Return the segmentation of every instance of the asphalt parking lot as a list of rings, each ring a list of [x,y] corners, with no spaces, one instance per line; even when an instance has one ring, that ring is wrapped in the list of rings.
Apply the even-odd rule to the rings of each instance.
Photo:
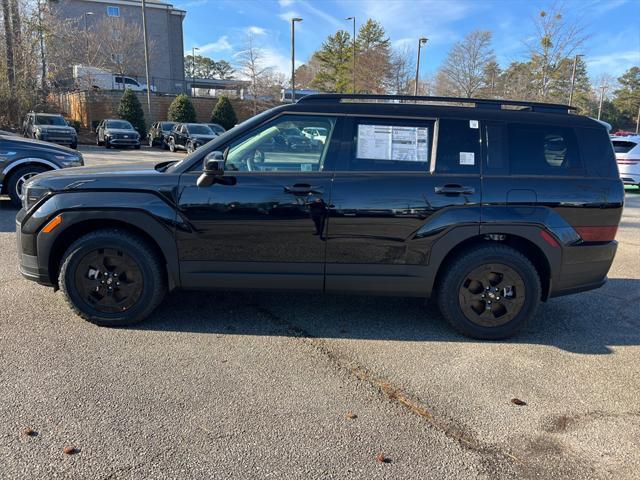
[[[599,290],[551,300],[540,308],[535,321],[514,340],[495,342],[472,341],[452,332],[434,307],[416,299],[326,296],[307,294],[177,292],[171,295],[148,321],[132,329],[104,329],[75,318],[58,293],[24,280],[18,272],[14,232],[16,211],[0,198],[0,478],[33,478],[379,478],[637,478],[640,463],[640,191],[629,191],[618,236],[619,250],[607,284]],[[155,149],[121,151],[82,147],[87,165],[127,162],[141,157],[150,161],[184,157]],[[62,452],[65,447],[76,448],[71,456]],[[515,397],[527,405],[511,403]]]

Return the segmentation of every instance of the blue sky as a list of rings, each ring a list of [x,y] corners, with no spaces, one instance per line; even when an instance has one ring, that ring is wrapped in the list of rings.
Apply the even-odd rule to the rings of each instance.
[[[282,72],[290,72],[290,18],[294,16],[303,18],[303,22],[296,26],[296,63],[302,63],[318,48],[326,37],[339,29],[351,30],[351,23],[345,17],[356,16],[357,27],[369,17],[381,22],[395,47],[402,48],[405,44],[415,48],[417,37],[426,36],[429,40],[421,62],[422,75],[434,75],[452,45],[473,29],[488,29],[494,33],[493,44],[499,62],[503,67],[513,60],[525,59],[527,50],[524,42],[534,34],[533,20],[540,10],[552,11],[554,2],[527,0],[254,0],[185,0],[173,2],[176,7],[185,9],[187,13],[184,24],[184,47],[189,54],[193,46],[201,48],[199,53],[218,60],[225,59],[234,62],[236,53],[244,48],[247,32],[253,32],[254,38],[262,49],[267,63]],[[617,77],[632,65],[640,66],[640,0],[566,0],[555,5],[562,4],[567,15],[581,22],[589,36],[580,53],[584,53],[590,75],[594,80],[604,73]]]

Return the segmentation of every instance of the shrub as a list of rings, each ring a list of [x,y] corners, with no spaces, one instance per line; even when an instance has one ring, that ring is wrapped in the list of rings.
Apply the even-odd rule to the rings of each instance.
[[[237,123],[237,117],[230,100],[225,96],[221,96],[212,112],[211,121],[212,123],[216,123],[228,130],[234,127]]]
[[[175,122],[188,123],[196,122],[196,112],[194,107],[188,96],[185,94],[179,94],[171,104],[168,110],[168,120]]]
[[[123,119],[129,121],[140,134],[143,139],[146,135],[146,126],[142,106],[137,96],[130,89],[126,89],[124,92],[119,104],[118,115]]]

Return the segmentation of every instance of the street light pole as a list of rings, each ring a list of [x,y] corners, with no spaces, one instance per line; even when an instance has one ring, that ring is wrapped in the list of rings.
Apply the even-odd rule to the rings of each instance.
[[[571,82],[570,93],[569,102],[569,106],[572,106],[572,102],[574,90],[576,73],[578,57],[582,57],[585,55],[580,54],[576,54],[574,58],[572,73]]]
[[[352,93],[356,94],[356,16],[346,18],[346,20],[352,20],[353,24],[353,34],[352,41],[353,47],[352,72],[353,78]]]
[[[149,56],[148,39],[148,35],[146,23],[146,0],[141,0],[142,16],[142,20],[144,47],[145,65],[145,69],[147,92],[147,103],[149,120],[151,116],[151,90],[149,71]]]
[[[421,47],[422,45],[427,43],[428,39],[425,37],[421,37],[418,41],[417,65],[416,68],[415,84],[414,89],[414,96],[418,96],[419,71],[420,73],[420,59]]]
[[[87,66],[89,62],[89,47],[88,26],[88,22],[87,17],[90,16],[94,15],[94,12],[90,11],[84,13],[84,25],[86,44],[86,56],[85,54]]]
[[[291,18],[291,103],[295,103],[295,23],[304,20],[301,18]]]
[[[193,84],[195,80],[195,51],[199,51],[198,47],[193,46],[192,49],[191,74],[192,82],[191,86],[191,90],[194,96],[196,96],[196,92],[194,88]]]

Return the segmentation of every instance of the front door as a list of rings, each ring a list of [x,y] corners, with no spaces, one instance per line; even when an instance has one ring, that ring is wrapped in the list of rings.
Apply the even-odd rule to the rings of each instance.
[[[331,197],[332,169],[337,149],[336,132],[340,125],[339,118],[332,116],[283,114],[221,147],[228,148],[224,182],[204,188],[195,185],[202,166],[182,175],[178,208],[190,227],[178,231],[177,235],[183,287],[191,288],[254,288],[323,290],[327,210]],[[325,139],[309,139],[301,133],[307,127],[326,128],[329,133]]]
[[[350,117],[345,129],[351,145],[341,156],[335,175],[327,245],[326,290],[336,292],[355,291],[371,293],[427,296],[427,277],[434,274],[429,262],[432,246],[452,228],[462,225],[478,232],[480,219],[480,141],[478,121],[465,119],[406,119]]]

